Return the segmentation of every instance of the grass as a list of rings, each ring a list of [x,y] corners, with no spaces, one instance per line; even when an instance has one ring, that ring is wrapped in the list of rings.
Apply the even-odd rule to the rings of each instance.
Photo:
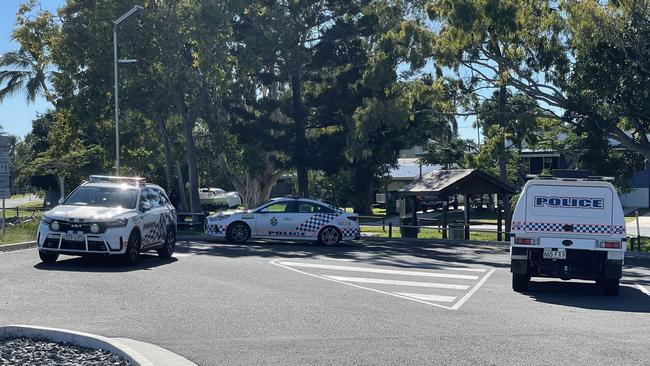
[[[374,237],[387,238],[389,237],[388,228],[384,232],[380,226],[361,226],[361,233],[372,233]],[[421,228],[417,238],[432,239],[442,239],[442,232],[437,229],[427,228]],[[497,233],[477,232],[470,232],[470,240],[491,241],[496,241],[497,237]],[[399,228],[393,228],[392,238],[401,238],[401,236]]]
[[[39,223],[39,219],[36,219],[29,222],[21,224],[14,226],[7,226],[7,227],[4,233],[0,233],[0,245],[32,241],[36,239],[37,229]]]
[[[646,252],[650,252],[650,238],[646,237],[641,237],[641,250],[639,251]],[[629,237],[628,240],[628,245],[627,250],[632,250],[631,247],[631,241]],[[636,251],[638,251],[638,243],[637,245],[636,240],[635,238],[634,249]]]

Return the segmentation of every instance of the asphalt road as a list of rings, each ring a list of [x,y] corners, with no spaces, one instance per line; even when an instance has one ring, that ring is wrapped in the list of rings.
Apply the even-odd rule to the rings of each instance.
[[[511,291],[507,249],[486,246],[434,244],[423,241],[367,239],[333,249],[310,244],[256,243],[242,246],[204,243],[179,243],[177,258],[168,261],[150,255],[134,268],[125,268],[106,260],[64,257],[54,265],[40,264],[35,249],[0,254],[0,324],[31,324],[72,329],[113,337],[125,337],[158,344],[203,365],[419,365],[423,364],[460,365],[606,365],[650,365],[650,259],[628,259],[623,288],[617,298],[604,297],[592,283],[535,280],[527,295]]]

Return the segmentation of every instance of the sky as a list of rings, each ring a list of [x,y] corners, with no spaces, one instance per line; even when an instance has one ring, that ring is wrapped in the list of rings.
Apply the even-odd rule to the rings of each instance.
[[[46,112],[51,106],[44,98],[38,97],[35,102],[31,103],[26,102],[26,98],[24,94],[19,93],[8,97],[0,103],[0,125],[7,133],[23,137],[31,131],[32,120],[40,113]],[[16,50],[19,46],[11,40],[11,34],[15,20],[15,14],[20,4],[26,0],[0,0],[0,54]],[[477,139],[477,131],[472,126],[472,120],[459,118],[458,122],[459,126],[459,134],[461,138]],[[45,9],[53,11],[65,4],[65,0],[40,0],[41,6]]]
[[[19,93],[5,98],[0,104],[0,124],[7,133],[23,137],[31,131],[32,120],[36,117],[38,113],[44,113],[51,105],[44,98],[40,97],[33,103],[27,103],[25,95]],[[14,25],[16,12],[19,6],[25,0],[0,0],[0,54],[7,52],[14,51],[18,48],[17,44],[11,40],[11,33]],[[41,6],[45,9],[53,11],[64,4],[66,0],[41,0]]]

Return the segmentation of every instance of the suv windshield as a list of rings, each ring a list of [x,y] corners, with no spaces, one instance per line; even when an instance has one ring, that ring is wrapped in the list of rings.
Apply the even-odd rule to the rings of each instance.
[[[137,194],[137,190],[133,189],[117,187],[80,187],[71,194],[64,202],[65,205],[91,206],[108,207],[119,207],[131,209],[134,209],[136,205]]]

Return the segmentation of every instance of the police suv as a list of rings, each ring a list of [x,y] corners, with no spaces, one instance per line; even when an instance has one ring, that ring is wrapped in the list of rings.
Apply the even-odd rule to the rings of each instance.
[[[58,206],[43,215],[38,229],[37,244],[41,260],[46,263],[55,262],[60,254],[73,255],[88,255],[92,254],[121,256],[125,264],[136,264],[141,251],[156,250],[161,257],[170,258],[175,250],[176,226],[176,213],[165,192],[161,187],[153,184],[147,184],[143,178],[91,176],[89,180],[78,187]]]
[[[513,217],[511,232],[511,266],[513,291],[527,291],[530,279],[535,276],[559,278],[565,280],[573,279],[594,280],[603,287],[604,293],[608,295],[618,294],[626,244],[626,235],[623,211],[618,195],[612,184],[602,178],[585,176],[580,178],[541,177],[528,181],[521,192]]]

